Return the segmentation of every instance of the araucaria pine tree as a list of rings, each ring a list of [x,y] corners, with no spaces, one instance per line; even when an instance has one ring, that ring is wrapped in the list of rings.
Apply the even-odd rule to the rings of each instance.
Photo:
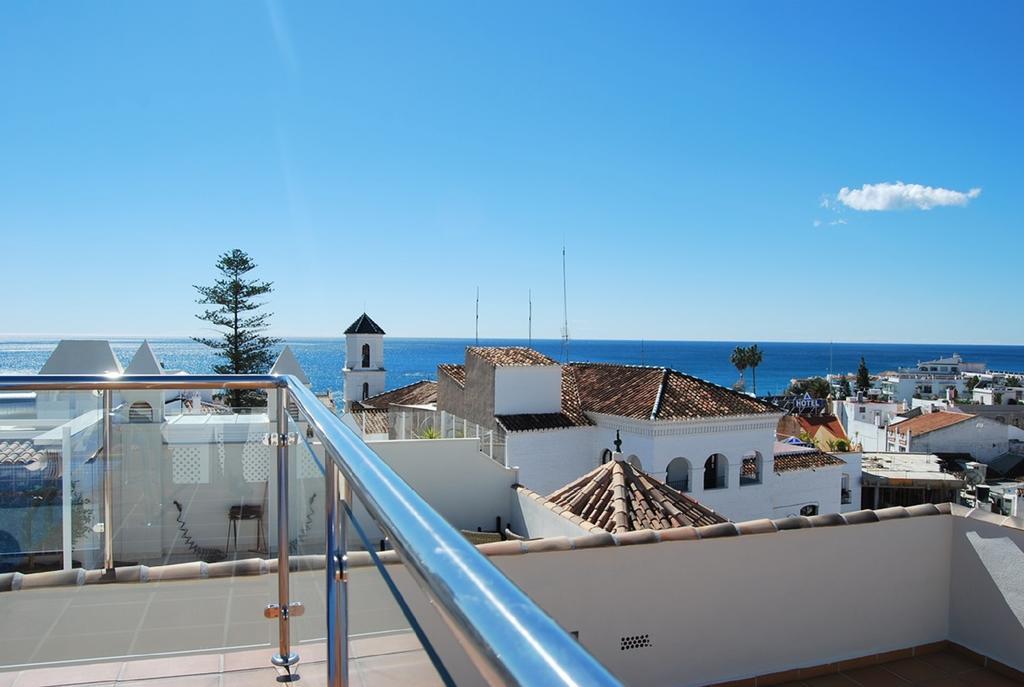
[[[856,377],[856,386],[859,392],[867,392],[870,388],[871,384],[869,371],[864,358],[862,355]]]
[[[265,335],[272,312],[256,313],[265,303],[258,298],[272,292],[272,283],[244,278],[257,266],[245,252],[236,249],[220,256],[216,266],[221,276],[210,286],[194,285],[200,296],[196,303],[215,306],[196,317],[221,329],[221,338],[192,337],[195,341],[215,349],[224,361],[213,368],[217,374],[266,374],[273,363],[273,349],[280,340]],[[257,406],[265,404],[265,394],[257,390],[230,390],[226,401],[233,407]]]

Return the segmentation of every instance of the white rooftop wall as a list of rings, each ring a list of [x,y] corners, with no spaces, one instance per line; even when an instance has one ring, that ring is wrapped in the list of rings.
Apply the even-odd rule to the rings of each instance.
[[[952,532],[952,566],[950,612],[950,639],[973,650],[1017,668],[1021,668],[1024,634],[1024,531],[1004,527],[970,518],[954,518]],[[985,515],[997,521],[1003,519],[992,515]]]
[[[368,445],[407,483],[451,524],[458,529],[475,530],[479,527],[486,531],[495,530],[496,518],[500,517],[504,527],[511,519],[514,494],[512,487],[518,480],[517,472],[500,465],[479,452],[477,438],[463,439],[436,439],[369,441]]]
[[[537,413],[561,413],[561,385],[562,371],[560,366],[554,365],[540,366],[523,366],[495,367],[494,415],[503,415]]]

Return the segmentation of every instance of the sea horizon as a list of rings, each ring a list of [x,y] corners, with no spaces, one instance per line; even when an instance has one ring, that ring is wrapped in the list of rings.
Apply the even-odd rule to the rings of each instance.
[[[980,344],[756,341],[764,353],[764,362],[756,369],[756,389],[759,395],[784,393],[791,379],[835,373],[853,373],[863,355],[871,372],[887,371],[958,352],[965,361],[986,363],[993,370],[1024,371],[1024,345]],[[583,339],[568,341],[568,362],[597,362],[668,367],[730,388],[740,376],[728,358],[733,348],[752,341],[708,340],[685,341],[625,339],[617,340]],[[478,343],[474,338],[400,337],[385,336],[386,388],[391,389],[424,379],[436,379],[437,364],[463,362],[465,347]],[[108,340],[122,364],[126,366],[142,341],[147,339],[167,369],[199,374],[210,372],[217,361],[216,352],[186,337],[109,337],[89,337]],[[290,345],[317,392],[341,390],[345,352],[343,337],[282,337],[282,345]],[[36,374],[60,339],[65,337],[0,338],[0,374]],[[566,360],[560,339],[479,338],[481,345],[530,345],[561,363]],[[755,373],[748,369],[744,374],[747,391],[753,391]]]

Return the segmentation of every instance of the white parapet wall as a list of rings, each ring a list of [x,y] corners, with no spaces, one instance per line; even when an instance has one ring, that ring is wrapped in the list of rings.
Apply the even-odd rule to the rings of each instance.
[[[952,565],[950,611],[950,639],[977,652],[1020,669],[1024,650],[1024,530],[998,526],[1005,518],[989,513],[980,513],[981,520],[973,518],[954,518],[952,533]]]
[[[812,666],[950,639],[950,582],[953,516],[943,515],[696,541],[667,542],[491,557],[492,561],[568,631],[578,632],[579,642],[626,684],[633,686],[695,686]],[[438,619],[426,628],[459,685],[484,684]],[[399,585],[414,598],[419,591],[400,567]],[[983,632],[987,607],[997,601],[988,597],[975,622]],[[1007,638],[1007,644],[1021,641],[1017,635]]]

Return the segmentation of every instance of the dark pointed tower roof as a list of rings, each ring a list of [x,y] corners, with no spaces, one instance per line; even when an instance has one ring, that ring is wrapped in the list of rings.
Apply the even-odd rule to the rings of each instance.
[[[364,312],[362,315],[345,330],[344,334],[369,334],[384,335],[385,331]]]

